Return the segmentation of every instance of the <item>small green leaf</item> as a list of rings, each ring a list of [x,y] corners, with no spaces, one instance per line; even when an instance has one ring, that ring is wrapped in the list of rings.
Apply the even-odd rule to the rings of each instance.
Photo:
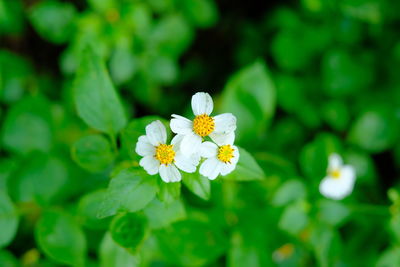
[[[302,230],[307,226],[308,222],[308,217],[305,210],[306,209],[302,202],[296,202],[286,207],[280,219],[278,224],[279,228],[285,231],[294,235],[298,234]]]
[[[318,205],[319,211],[318,215],[321,220],[331,225],[335,226],[340,225],[347,219],[350,214],[350,210],[343,204],[339,202],[324,199],[324,200],[319,201]]]
[[[265,175],[263,171],[256,161],[251,155],[251,154],[244,149],[243,148],[239,148],[240,153],[239,162],[238,162],[234,171],[226,176],[224,178],[232,180],[241,181],[246,181],[261,180],[265,178]]]
[[[159,179],[159,190],[157,194],[158,199],[167,204],[168,204],[179,198],[181,191],[181,184],[180,182],[166,183]]]
[[[139,258],[136,256],[131,254],[124,248],[119,245],[112,239],[111,235],[108,231],[104,237],[101,243],[99,252],[100,256],[100,267],[121,266],[128,266],[132,267],[139,266]]]
[[[375,153],[381,152],[387,149],[396,142],[399,133],[399,129],[396,117],[395,116],[395,111],[387,107],[373,108],[360,115],[351,128],[348,137],[350,142],[370,152]]]
[[[271,79],[265,63],[261,61],[257,61],[253,64],[249,65],[232,76],[225,87],[221,99],[220,111],[233,113],[237,118],[237,139],[243,142],[246,142],[251,145],[256,135],[260,135],[264,133],[272,118],[275,110],[275,87]]]
[[[0,238],[0,248],[6,246],[11,243],[16,233],[18,227],[19,219],[17,212],[11,200],[5,192],[0,191],[0,227],[1,231]]]
[[[140,244],[144,240],[146,232],[146,223],[144,218],[134,213],[123,213],[114,217],[112,222],[110,228],[111,235],[114,241],[123,247],[128,249],[133,252]]]
[[[90,229],[96,230],[100,229],[103,230],[107,229],[110,221],[109,218],[102,219],[98,219],[97,214],[100,208],[102,202],[105,196],[106,192],[104,189],[99,191],[95,191],[85,195],[79,200],[78,209],[78,213],[82,222],[84,226]]]
[[[125,112],[105,67],[104,64],[100,58],[89,46],[83,53],[82,61],[77,72],[74,88],[74,92],[75,102],[78,114],[88,125],[96,129],[107,133],[114,137],[127,123]]]
[[[193,173],[183,173],[183,178],[182,180],[184,185],[193,193],[199,197],[205,200],[209,200],[210,198],[210,180],[207,178],[201,175],[197,172]]]
[[[155,199],[143,210],[148,220],[150,227],[156,229],[168,226],[169,225],[174,222],[184,219],[186,216],[185,208],[180,200],[176,200],[172,203],[166,204],[156,199]]]
[[[2,263],[2,267],[17,267],[21,265],[19,263],[13,254],[6,250],[0,250],[0,263]]]
[[[293,201],[295,201],[304,198],[306,195],[306,189],[304,185],[301,181],[297,180],[288,180],[290,181],[286,181],[282,186],[281,185],[275,194],[272,203],[277,206],[283,206]]]
[[[52,143],[52,134],[50,112],[49,114],[50,107],[49,103],[44,99],[40,97],[26,97],[15,105],[12,106],[6,117],[2,131],[2,142],[5,148],[17,153],[25,155],[32,151],[37,150],[47,152],[50,150]]]
[[[181,2],[183,6],[183,11],[188,20],[192,22],[195,26],[199,27],[204,28],[212,26],[217,22],[218,16],[218,11],[215,2],[211,0],[186,0]]]
[[[33,26],[40,36],[45,39],[51,42],[59,44],[63,43],[69,40],[74,29],[73,20],[75,16],[76,12],[73,4],[66,2],[60,2],[52,0],[48,0],[39,2],[35,5],[33,7],[30,13],[30,20]]]
[[[83,266],[86,254],[86,240],[83,232],[79,226],[70,215],[55,211],[48,211],[43,214],[36,226],[35,232],[35,236],[39,246],[47,256],[60,263],[63,264],[78,266]]]
[[[124,170],[117,174],[116,177],[112,178],[101,206],[98,216],[101,218],[113,215],[120,211],[134,212],[143,209],[148,203],[154,199],[157,191],[157,176],[150,176],[141,169],[133,169]]]
[[[110,143],[108,139],[101,135],[90,135],[81,138],[73,145],[72,150],[72,156],[76,163],[83,168],[92,172],[99,172],[104,170],[111,165],[114,159],[114,154]]]

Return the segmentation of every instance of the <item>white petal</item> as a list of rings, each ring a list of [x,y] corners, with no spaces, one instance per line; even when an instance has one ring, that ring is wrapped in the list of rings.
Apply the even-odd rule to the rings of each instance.
[[[215,130],[214,131],[218,133],[228,133],[232,132],[236,130],[236,118],[233,114],[229,113],[223,113],[225,114],[221,114],[214,117],[215,126]]]
[[[330,155],[328,161],[328,169],[331,170],[335,170],[341,168],[341,167],[343,164],[342,158],[338,154],[334,153]]]
[[[146,126],[146,134],[149,141],[153,146],[157,146],[160,144],[165,144],[166,142],[167,136],[165,126],[158,120],[156,121],[155,121]]]
[[[236,165],[239,160],[240,157],[239,148],[235,146],[232,146],[232,147],[234,150],[233,155],[235,156],[231,159],[231,163],[235,165]]]
[[[200,171],[199,169],[200,174],[204,176],[210,178],[208,179],[212,180],[216,179],[221,170],[222,166],[224,163],[220,162],[217,158],[209,158],[204,161],[200,167]]]
[[[157,160],[152,156],[145,156],[140,160],[139,165],[143,167],[149,175],[154,175],[158,173],[158,169],[160,164],[158,160]]]
[[[230,173],[236,168],[236,164],[232,163],[226,163],[222,166],[221,171],[221,175],[225,176],[226,175]]]
[[[181,153],[177,153],[175,157],[175,165],[180,169],[186,172],[191,173],[195,172],[198,164],[198,161],[193,160],[191,157],[188,157],[184,155]]]
[[[145,135],[141,136],[140,136],[136,145],[135,152],[141,156],[151,156],[155,154],[155,147],[151,144],[150,143]]]
[[[171,119],[170,125],[172,132],[176,133],[177,134],[187,134],[191,132],[193,127],[193,122],[181,116],[173,114],[173,116],[172,114],[173,119]]]
[[[335,199],[333,200],[338,200],[342,199],[350,194],[352,191],[354,183],[352,183],[350,179],[343,179],[343,177],[339,178],[333,178],[328,176],[323,179],[320,184],[319,189],[321,194],[328,198]]]
[[[211,142],[207,141],[205,142],[203,142],[200,147],[199,152],[200,155],[205,158],[216,157],[218,152],[218,146]]]
[[[356,176],[354,167],[353,167],[350,165],[344,165],[341,170],[341,178],[339,179],[344,179],[349,180],[354,182]]]
[[[161,179],[165,182],[167,183],[172,182],[177,182],[181,180],[181,175],[177,168],[173,165],[172,164],[168,165],[166,165],[162,164],[159,169]]]
[[[180,149],[182,153],[188,156],[193,155],[191,154],[197,153],[199,149],[202,142],[202,138],[194,133],[193,132],[189,134],[184,136],[181,143],[180,144]]]
[[[181,143],[185,135],[181,135],[180,134],[176,135],[172,138],[171,143],[173,145],[173,149],[175,152],[180,151],[180,149]]]
[[[191,103],[193,112],[196,116],[199,115],[205,114],[210,115],[213,109],[213,101],[211,97],[208,93],[200,92],[199,92],[192,96],[192,98]]]
[[[232,145],[234,143],[235,137],[235,133],[233,132],[226,134],[222,133],[212,132],[209,136],[216,144],[220,146],[228,144]]]

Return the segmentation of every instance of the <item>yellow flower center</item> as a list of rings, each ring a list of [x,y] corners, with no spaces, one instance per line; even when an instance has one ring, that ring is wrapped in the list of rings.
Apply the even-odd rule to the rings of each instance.
[[[156,149],[155,158],[160,161],[161,164],[165,164],[166,165],[170,164],[174,162],[175,152],[173,149],[173,145],[160,144],[160,145],[156,147]]]
[[[231,160],[234,156],[233,151],[234,153],[234,149],[229,145],[224,145],[220,147],[219,146],[217,158],[221,161],[225,163],[231,163]]]
[[[339,179],[341,175],[341,173],[339,169],[335,169],[331,171],[330,172],[330,176],[336,179]]]
[[[196,116],[193,122],[193,129],[195,133],[202,137],[208,136],[208,135],[214,131],[215,125],[214,119],[206,114],[204,114]]]

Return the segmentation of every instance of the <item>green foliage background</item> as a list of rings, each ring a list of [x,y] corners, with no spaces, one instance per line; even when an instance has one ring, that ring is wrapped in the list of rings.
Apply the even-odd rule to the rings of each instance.
[[[0,0],[0,266],[246,266],[400,266],[400,195],[399,191],[400,143],[400,75],[399,2],[386,0],[319,0],[251,2],[200,0],[95,0],[79,1],[43,0]],[[138,165],[139,156],[134,152],[135,143],[147,124],[157,119],[167,123],[172,113],[191,116],[190,96],[199,90],[212,94],[217,112],[232,112],[237,118],[236,142],[241,148],[241,158],[234,173],[211,182],[198,174],[186,174],[181,183],[164,184],[158,176],[149,176]],[[357,179],[353,194],[341,201],[332,201],[320,195],[317,186],[326,173],[328,155],[334,152],[341,154],[346,162],[356,167]]]

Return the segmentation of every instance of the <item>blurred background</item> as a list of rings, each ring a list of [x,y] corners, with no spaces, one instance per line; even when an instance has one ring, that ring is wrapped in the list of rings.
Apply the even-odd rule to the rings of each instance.
[[[400,266],[400,197],[398,180],[400,172],[400,13],[400,2],[385,0],[230,1],[226,0],[90,0],[83,1],[39,0],[0,0],[0,230],[0,266],[315,266]],[[156,199],[140,213],[148,223],[136,233],[115,230],[116,218],[97,219],[96,212],[111,174],[138,163],[134,148],[138,135],[144,128],[142,117],[151,115],[169,120],[172,113],[191,117],[190,98],[197,91],[206,91],[214,97],[215,113],[230,112],[236,115],[238,125],[236,142],[255,158],[263,173],[261,180],[245,176],[206,182],[195,187],[184,184],[171,212],[162,198]],[[100,133],[86,125],[77,115],[74,99],[74,81],[86,46],[91,46],[104,62],[130,122],[115,139],[116,154],[109,155],[108,141],[85,143],[81,138]],[[317,186],[326,173],[328,155],[337,152],[356,169],[357,179],[353,194],[342,201],[329,200],[320,195]],[[124,238],[140,239],[140,246],[131,247],[116,237],[116,231]],[[81,143],[96,148],[84,150]]]

